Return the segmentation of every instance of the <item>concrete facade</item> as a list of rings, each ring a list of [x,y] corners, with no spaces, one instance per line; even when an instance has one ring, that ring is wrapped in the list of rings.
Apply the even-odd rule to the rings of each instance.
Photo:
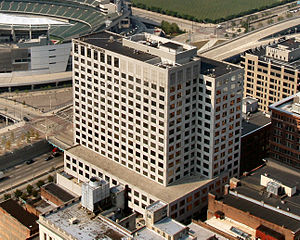
[[[121,183],[128,186],[129,206],[140,213],[144,212],[145,207],[157,200],[162,200],[169,204],[169,215],[180,221],[189,218],[207,204],[207,192],[214,191],[221,195],[223,186],[230,176],[238,176],[239,172],[243,70],[233,65],[204,58],[198,57],[194,47],[149,34],[140,34],[127,38],[107,32],[85,36],[73,41],[74,142],[79,145],[65,151],[65,172],[85,182],[92,176],[98,176],[114,185]],[[161,188],[162,194],[156,190]]]

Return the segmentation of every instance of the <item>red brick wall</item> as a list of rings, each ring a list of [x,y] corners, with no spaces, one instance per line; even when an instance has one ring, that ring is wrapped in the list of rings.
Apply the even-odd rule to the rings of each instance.
[[[227,217],[244,224],[254,229],[256,229],[261,225],[263,225],[275,231],[284,235],[285,236],[285,240],[294,240],[295,238],[291,231],[282,227],[250,214],[249,212],[244,212],[242,211],[227,205],[220,201],[215,200],[215,196],[211,194],[209,194],[208,203],[208,207],[207,218],[209,219],[213,217],[215,212],[219,210],[220,211],[222,211],[225,215],[225,217]],[[300,232],[298,232],[299,236]]]
[[[12,240],[10,239],[19,240],[23,240],[30,237],[30,230],[28,229],[19,222],[14,218],[10,216],[7,212],[0,208],[0,239],[3,240]]]
[[[33,214],[38,217],[40,217],[38,216],[42,213],[39,211],[34,207],[27,203],[26,202],[25,209],[26,211]]]
[[[42,187],[41,190],[41,197],[42,197],[50,201],[56,205],[59,206],[64,204],[65,203],[58,198],[47,191]]]
[[[258,230],[256,230],[256,237],[261,239],[262,240],[285,240],[281,238],[278,239],[271,236],[265,234],[265,233]]]
[[[300,145],[300,144],[297,140],[300,128],[300,118],[294,115],[289,114],[281,112],[276,110],[272,110],[271,120],[272,122],[271,126],[270,147],[270,153],[271,157],[275,159],[284,163],[300,169],[299,151],[297,149]],[[294,141],[289,138],[288,139],[286,134],[292,135],[294,137]],[[280,131],[282,135],[276,135],[274,130]],[[290,142],[292,147],[288,147],[285,142]],[[292,153],[292,155],[284,153],[288,151]],[[280,139],[280,143],[274,139],[276,138]],[[293,129],[293,131],[289,130]]]

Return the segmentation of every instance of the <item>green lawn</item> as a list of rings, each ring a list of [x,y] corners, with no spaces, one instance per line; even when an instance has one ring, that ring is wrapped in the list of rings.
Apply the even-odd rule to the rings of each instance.
[[[259,9],[265,6],[269,6],[275,4],[279,2],[284,2],[281,0],[132,0],[134,5],[143,4],[148,8],[153,7],[160,8],[164,11],[172,11],[178,13],[182,16],[183,15],[189,15],[194,17],[198,19],[210,19],[214,20],[218,19],[225,18],[231,15],[235,15],[252,9]]]

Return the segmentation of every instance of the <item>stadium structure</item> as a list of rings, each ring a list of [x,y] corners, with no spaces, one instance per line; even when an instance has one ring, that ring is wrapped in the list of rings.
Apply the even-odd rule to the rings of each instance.
[[[130,2],[123,0],[48,0],[2,0],[0,3],[0,92],[7,91],[13,91],[16,89],[31,89],[46,86],[55,86],[71,82],[71,67],[70,56],[71,46],[70,39],[78,37],[90,33],[101,31],[105,29],[109,29],[123,22],[131,15],[131,9]]]

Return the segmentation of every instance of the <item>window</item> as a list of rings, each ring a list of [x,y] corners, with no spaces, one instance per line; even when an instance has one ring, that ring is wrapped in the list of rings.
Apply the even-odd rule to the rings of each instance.
[[[108,55],[107,56],[107,64],[112,65],[112,57]]]
[[[119,58],[114,57],[114,67],[120,68],[119,67]]]

